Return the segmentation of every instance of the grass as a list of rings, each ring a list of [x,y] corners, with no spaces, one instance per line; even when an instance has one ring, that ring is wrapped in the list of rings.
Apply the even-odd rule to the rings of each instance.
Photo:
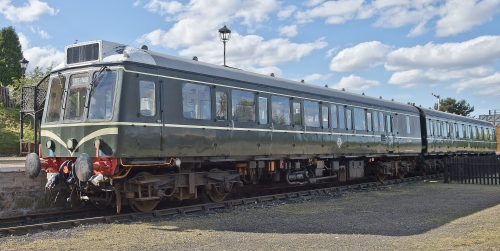
[[[7,108],[0,105],[0,156],[17,156],[20,154],[19,149],[19,138],[20,128],[19,124],[20,108]],[[30,118],[26,118],[24,122],[25,123],[24,132],[24,139],[28,140],[33,141],[34,134],[33,127],[33,122]]]

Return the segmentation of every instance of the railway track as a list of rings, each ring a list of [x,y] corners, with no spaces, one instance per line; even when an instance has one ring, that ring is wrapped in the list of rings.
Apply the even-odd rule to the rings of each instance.
[[[235,207],[243,205],[290,199],[345,191],[368,190],[391,186],[395,184],[416,182],[428,179],[441,179],[442,175],[436,174],[434,175],[420,176],[401,179],[396,179],[383,181],[371,182],[331,187],[327,187],[274,194],[256,196],[248,198],[236,198],[219,203],[208,203],[155,210],[151,212],[114,214],[112,210],[94,210],[86,209],[54,212],[11,217],[0,218],[0,236],[17,235],[21,235],[32,231],[65,229],[79,226],[83,224],[90,224],[122,222],[143,220],[147,220],[181,214],[185,214]]]

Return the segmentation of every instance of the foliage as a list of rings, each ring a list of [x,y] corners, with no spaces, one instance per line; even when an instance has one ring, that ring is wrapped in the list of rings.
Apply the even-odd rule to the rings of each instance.
[[[25,78],[14,79],[10,90],[12,98],[17,106],[20,104],[22,87],[29,86],[37,85],[45,76],[49,74],[52,69],[52,66],[48,67],[44,72],[43,68],[37,66],[33,71],[29,72],[27,72]]]
[[[441,100],[440,99],[439,108],[440,111],[444,111],[455,114],[465,116],[467,116],[474,111],[474,107],[472,106],[463,99],[459,101],[455,99],[448,97],[448,98]],[[438,106],[437,102],[434,106],[434,109],[437,110]]]
[[[20,128],[19,123],[20,110],[17,108],[8,108],[0,106],[0,156],[10,156],[19,154],[19,132]],[[34,133],[33,122],[29,117],[24,120],[24,139],[28,140],[32,142],[34,137]]]
[[[12,26],[0,29],[0,86],[8,86],[12,84],[12,80],[20,78],[23,74],[22,69],[19,62],[22,60],[23,56],[20,43],[19,38]]]

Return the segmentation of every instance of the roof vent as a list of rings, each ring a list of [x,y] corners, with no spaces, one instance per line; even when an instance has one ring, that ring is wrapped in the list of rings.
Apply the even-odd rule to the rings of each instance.
[[[192,59],[192,60],[197,61],[198,61],[197,55],[196,57],[195,55]]]
[[[271,73],[270,76],[273,77],[274,77],[274,73]]]
[[[142,45],[141,49],[144,50],[148,50],[148,47],[146,45]]]
[[[365,95],[364,91],[362,94],[363,95]]]
[[[330,86],[326,85],[324,86],[327,88]]]
[[[382,99],[382,96],[379,96],[379,99]]]
[[[342,88],[342,91],[345,91],[345,88]]]
[[[305,81],[303,79],[299,82],[304,83],[305,83]]]

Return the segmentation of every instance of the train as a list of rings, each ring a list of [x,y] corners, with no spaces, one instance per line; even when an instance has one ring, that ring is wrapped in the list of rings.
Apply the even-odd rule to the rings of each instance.
[[[131,206],[135,211],[147,212],[155,209],[161,200],[180,201],[199,198],[221,203],[235,187],[265,185],[303,186],[313,184],[356,181],[371,178],[381,180],[435,172],[443,168],[445,156],[466,155],[494,155],[497,146],[495,127],[488,122],[424,108],[411,103],[403,103],[290,80],[202,62],[195,58],[185,59],[151,51],[145,45],[140,48],[102,40],[71,44],[65,48],[65,60],[51,71],[41,125],[39,151],[26,156],[26,174],[34,180],[43,169],[47,176],[46,188],[67,187],[71,205],[89,201],[99,206],[113,206],[119,214],[123,206]]]

